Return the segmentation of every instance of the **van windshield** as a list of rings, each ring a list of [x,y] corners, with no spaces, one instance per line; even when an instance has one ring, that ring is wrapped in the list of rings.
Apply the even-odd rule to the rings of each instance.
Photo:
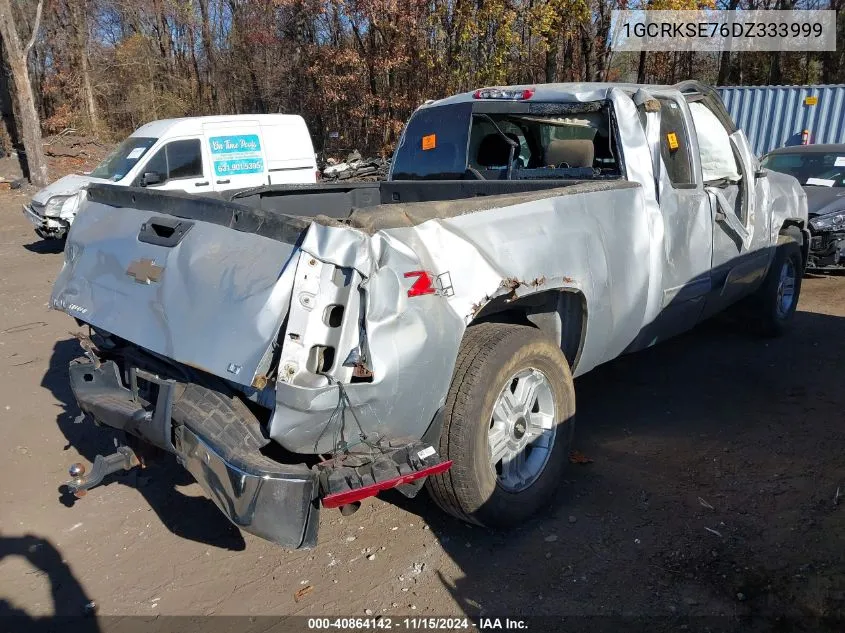
[[[147,151],[159,139],[147,137],[128,137],[91,172],[91,177],[106,179],[116,182],[124,178]]]

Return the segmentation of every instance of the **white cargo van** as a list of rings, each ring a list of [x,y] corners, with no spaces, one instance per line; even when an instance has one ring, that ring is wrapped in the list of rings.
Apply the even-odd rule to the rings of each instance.
[[[95,182],[197,193],[204,193],[272,184],[299,183],[316,183],[318,173],[313,146],[305,121],[299,115],[267,114],[199,117],[158,120],[142,126],[126,139],[90,174],[66,176],[38,192],[24,210],[39,236],[46,238],[63,238],[74,218],[86,185]]]

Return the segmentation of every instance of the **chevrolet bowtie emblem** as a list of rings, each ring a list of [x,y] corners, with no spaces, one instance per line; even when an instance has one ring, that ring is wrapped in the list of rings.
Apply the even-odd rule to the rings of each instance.
[[[157,266],[153,260],[143,259],[132,261],[126,271],[127,275],[133,277],[137,283],[146,284],[159,281],[164,270],[164,266]]]

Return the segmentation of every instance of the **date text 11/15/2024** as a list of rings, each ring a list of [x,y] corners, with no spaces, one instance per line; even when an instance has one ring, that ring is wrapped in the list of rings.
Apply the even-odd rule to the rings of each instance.
[[[392,629],[401,630],[439,630],[444,631],[451,630],[470,631],[477,630],[481,631],[492,630],[528,630],[528,623],[522,619],[500,618],[479,618],[474,620],[466,618],[415,617],[397,618],[376,616],[378,617],[326,618],[308,618],[307,630],[364,630],[377,629],[388,630]]]

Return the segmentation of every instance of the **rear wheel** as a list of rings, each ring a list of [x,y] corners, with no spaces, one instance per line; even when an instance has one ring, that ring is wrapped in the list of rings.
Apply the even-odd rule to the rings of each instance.
[[[574,424],[574,389],[568,363],[558,346],[535,328],[519,325],[484,323],[468,329],[460,349],[452,382],[445,406],[439,451],[442,458],[453,460],[452,469],[428,480],[428,489],[435,502],[444,510],[460,519],[487,526],[511,526],[522,522],[548,502],[558,487],[568,456]]]

